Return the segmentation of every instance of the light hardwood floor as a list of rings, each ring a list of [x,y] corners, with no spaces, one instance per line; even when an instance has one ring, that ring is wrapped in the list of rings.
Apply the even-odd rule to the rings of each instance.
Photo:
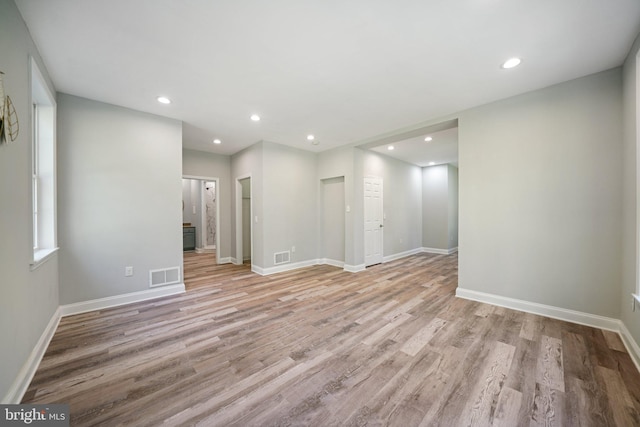
[[[248,266],[213,266],[211,254],[186,254],[185,263],[186,294],[63,318],[23,401],[31,403],[70,403],[73,425],[343,426],[454,426],[605,425],[625,426],[640,425],[640,376],[617,335],[609,332],[456,298],[457,255],[420,254],[370,268],[355,275],[330,266],[317,266],[264,277],[251,273]]]

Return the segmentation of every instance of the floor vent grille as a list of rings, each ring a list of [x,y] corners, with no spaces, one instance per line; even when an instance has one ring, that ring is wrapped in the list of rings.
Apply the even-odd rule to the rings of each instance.
[[[284,251],[282,252],[274,253],[274,265],[284,264],[290,262],[290,251]]]
[[[150,281],[149,286],[154,287],[178,283],[180,282],[180,267],[171,267],[173,268],[159,269],[150,271],[149,276]]]

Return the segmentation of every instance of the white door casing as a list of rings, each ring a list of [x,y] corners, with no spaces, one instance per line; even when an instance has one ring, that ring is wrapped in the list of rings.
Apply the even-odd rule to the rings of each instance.
[[[382,178],[368,177],[364,179],[364,238],[365,260],[365,267],[383,262],[383,257],[383,182]]]

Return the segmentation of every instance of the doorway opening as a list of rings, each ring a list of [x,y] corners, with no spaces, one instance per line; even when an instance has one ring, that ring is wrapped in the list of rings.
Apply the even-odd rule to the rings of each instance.
[[[183,176],[182,186],[183,228],[183,251],[194,251],[198,253],[215,253],[215,263],[220,264],[220,212],[219,179],[215,177],[189,176]]]
[[[322,219],[320,232],[321,240],[321,257],[324,264],[332,265],[340,268],[344,267],[345,257],[345,187],[344,176],[321,180],[321,187]]]
[[[252,222],[252,201],[251,176],[245,176],[236,179],[236,255],[234,263],[240,265],[246,262],[250,264],[253,257]]]

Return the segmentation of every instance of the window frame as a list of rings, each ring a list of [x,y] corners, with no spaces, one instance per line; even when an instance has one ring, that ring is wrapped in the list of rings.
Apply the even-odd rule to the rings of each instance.
[[[34,270],[48,260],[58,250],[57,241],[57,204],[56,147],[56,112],[57,108],[55,97],[51,91],[34,58],[30,57],[31,115],[31,154],[30,163],[31,187],[31,208],[32,214],[30,240],[33,247],[33,254],[29,269]]]

